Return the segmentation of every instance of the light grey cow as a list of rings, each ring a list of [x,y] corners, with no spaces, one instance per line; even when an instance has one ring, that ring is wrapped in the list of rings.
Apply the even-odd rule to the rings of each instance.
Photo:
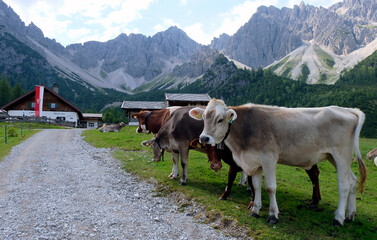
[[[374,162],[377,167],[377,148],[376,148],[372,150],[367,154],[367,158],[371,160],[372,159],[374,158]]]
[[[123,122],[121,122],[117,124],[105,124],[100,128],[99,129],[100,132],[120,132],[121,128],[122,128],[127,125]]]
[[[255,191],[255,199],[251,214],[258,217],[262,204],[261,200],[262,170],[265,175],[265,184],[270,200],[269,215],[268,222],[272,224],[277,222],[279,212],[276,197],[276,163],[309,169],[322,160],[327,159],[335,166],[337,171],[339,198],[338,208],[335,213],[333,225],[343,225],[344,220],[353,221],[356,214],[356,185],[357,179],[351,170],[351,164],[353,160],[353,150],[356,155],[360,173],[360,192],[362,193],[365,185],[367,169],[359,151],[359,135],[366,116],[361,110],[333,106],[318,108],[286,108],[251,104],[235,107],[229,107],[221,100],[212,99],[205,110],[201,108],[190,109],[190,116],[196,119],[204,119],[204,127],[199,139],[202,143],[215,145],[224,142],[232,152],[234,160],[247,174],[252,176],[252,180]]]

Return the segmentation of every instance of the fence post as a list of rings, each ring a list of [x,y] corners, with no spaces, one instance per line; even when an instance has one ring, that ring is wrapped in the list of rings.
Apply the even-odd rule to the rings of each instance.
[[[31,130],[31,125],[29,121],[29,133]]]
[[[21,137],[23,137],[23,125],[21,121]]]
[[[7,125],[5,125],[5,144],[7,144]]]

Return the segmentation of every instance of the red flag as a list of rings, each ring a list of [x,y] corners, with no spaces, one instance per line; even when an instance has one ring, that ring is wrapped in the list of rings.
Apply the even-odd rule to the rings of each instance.
[[[43,99],[44,91],[44,87],[42,86],[36,86],[35,104],[35,115],[36,117],[40,117],[42,115]]]

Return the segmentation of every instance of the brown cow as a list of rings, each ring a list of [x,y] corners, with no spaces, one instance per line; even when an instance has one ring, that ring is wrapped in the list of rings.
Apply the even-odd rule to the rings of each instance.
[[[190,146],[190,142],[198,138],[203,128],[203,121],[196,121],[189,117],[188,112],[193,107],[183,107],[174,111],[171,115],[169,119],[161,128],[152,140],[148,142],[148,146],[152,146],[154,150],[154,155],[161,153],[161,150],[167,150],[172,153],[173,165],[172,173],[168,176],[174,179],[176,179],[179,173],[179,169],[178,164],[180,157],[182,169],[182,174],[180,180],[180,185],[186,185],[187,179],[187,170],[188,158]],[[196,148],[196,150],[204,152],[204,149]]]
[[[123,122],[121,122],[117,124],[105,124],[100,128],[99,129],[100,132],[120,132],[121,128],[122,128],[127,125]]]
[[[149,134],[151,132],[155,135],[159,130],[166,122],[170,116],[172,112],[173,112],[181,107],[169,107],[164,109],[151,111],[146,110],[142,110],[138,113],[136,114],[132,114],[131,117],[138,120],[139,121],[139,125],[136,131],[138,133],[145,133]]]

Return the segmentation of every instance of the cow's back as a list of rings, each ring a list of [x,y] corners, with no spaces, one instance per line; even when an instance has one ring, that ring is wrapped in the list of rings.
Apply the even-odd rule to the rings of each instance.
[[[176,139],[187,139],[192,140],[199,137],[199,136],[203,129],[204,125],[203,126],[203,121],[199,121],[194,119],[189,116],[189,111],[194,107],[184,107],[174,111],[169,119],[170,122],[171,120],[171,135]]]
[[[308,161],[315,158],[322,158],[324,152],[328,152],[335,147],[344,145],[353,149],[355,131],[358,121],[358,117],[353,113],[353,109],[343,108],[334,106],[319,108],[291,108],[275,107],[259,105],[250,105],[246,106],[232,108],[237,112],[237,118],[231,128],[232,136],[238,136],[231,139],[237,144],[239,151],[248,150],[268,152],[273,152],[279,156],[279,162],[285,164],[298,156],[303,159]],[[312,156],[316,154],[319,156]]]

